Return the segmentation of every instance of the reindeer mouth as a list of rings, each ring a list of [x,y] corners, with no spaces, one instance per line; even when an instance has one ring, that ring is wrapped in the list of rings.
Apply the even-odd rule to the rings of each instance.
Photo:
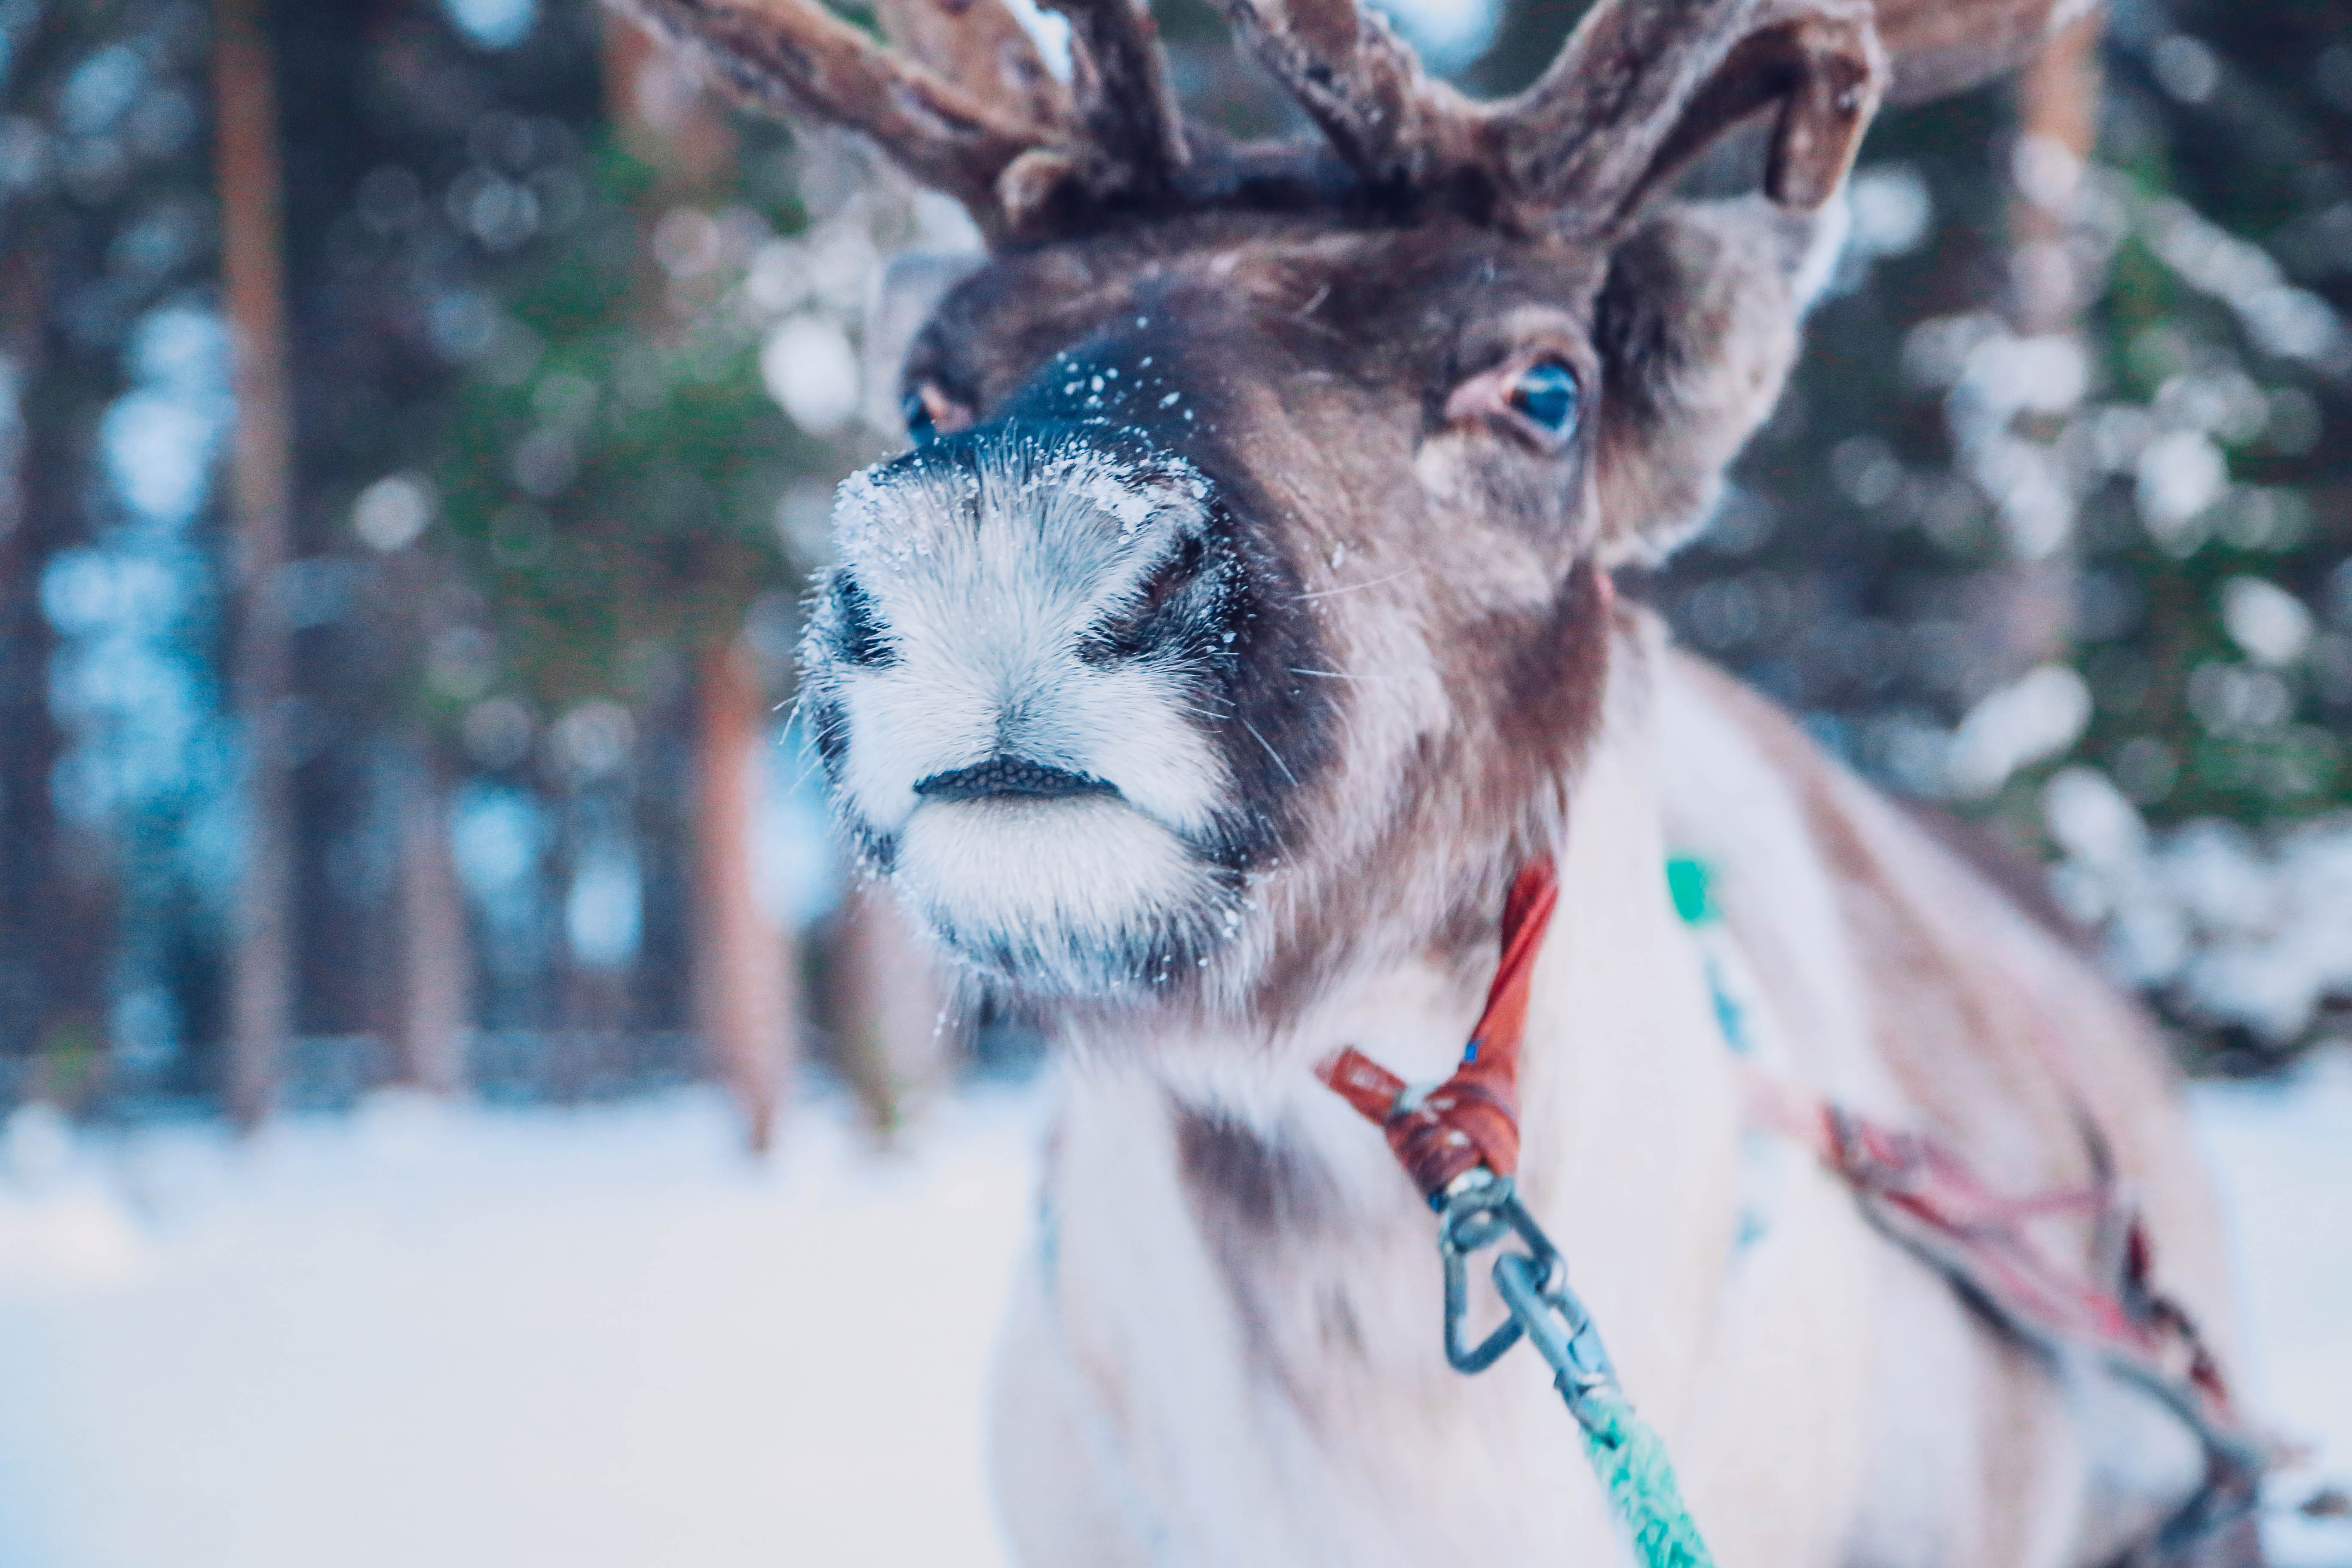
[[[975,765],[931,774],[913,784],[914,795],[928,802],[960,802],[1003,798],[1045,800],[1099,795],[1118,798],[1119,791],[1108,781],[1017,756],[999,754]]]
[[[971,766],[929,774],[914,786],[915,808],[892,836],[891,877],[901,896],[948,951],[979,972],[1035,994],[1105,996],[1132,993],[1207,950],[1228,899],[1221,870],[1179,834],[1150,816],[1105,779],[1007,753]]]

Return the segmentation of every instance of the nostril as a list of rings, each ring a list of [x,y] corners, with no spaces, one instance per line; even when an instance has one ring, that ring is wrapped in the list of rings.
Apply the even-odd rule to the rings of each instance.
[[[1079,645],[1079,656],[1091,663],[1105,664],[1133,658],[1165,641],[1171,617],[1181,615],[1181,599],[1203,574],[1208,547],[1200,537],[1190,538],[1142,584],[1135,595],[1108,619],[1090,631]]]
[[[999,755],[975,765],[929,775],[914,785],[915,795],[928,801],[948,802],[998,797],[1052,799],[1093,795],[1118,796],[1118,789],[1106,781],[1013,755]]]
[[[869,595],[851,574],[840,571],[833,580],[832,594],[835,627],[842,657],[851,664],[865,667],[884,666],[897,662],[898,654]]]

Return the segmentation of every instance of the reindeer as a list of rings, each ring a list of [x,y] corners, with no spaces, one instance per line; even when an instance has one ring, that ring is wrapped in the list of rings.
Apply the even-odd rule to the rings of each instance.
[[[1935,1134],[2019,1187],[2116,1178],[2135,1190],[2169,1292],[2215,1330],[2230,1318],[2216,1208],[2152,1030],[2079,953],[1927,827],[1824,757],[1784,715],[1672,646],[1654,615],[1613,595],[1612,573],[1660,556],[1703,521],[1726,465],[1774,405],[1836,237],[1839,188],[1881,95],[1917,99],[1989,79],[2084,6],[2007,0],[1601,0],[1534,87],[1480,104],[1430,79],[1388,25],[1350,0],[1221,0],[1238,37],[1320,130],[1316,145],[1233,144],[1181,118],[1147,14],[1129,0],[1049,0],[1071,24],[1067,81],[1051,75],[1001,0],[888,0],[896,54],[807,0],[627,0],[750,100],[853,128],[971,211],[991,251],[937,302],[904,362],[910,451],[848,481],[804,646],[804,699],[845,837],[962,970],[1056,1019],[1066,1096],[1043,1175],[1041,1236],[1003,1340],[993,1416],[994,1480],[1023,1564],[1601,1563],[1617,1549],[1568,1421],[1531,1365],[1457,1378],[1436,1354],[1432,1226],[1380,1143],[1309,1072],[1348,1045],[1429,1080],[1451,1069],[1495,963],[1497,910],[1517,867],[1555,856],[1561,892],[1528,1007],[1519,1190],[1553,1231],[1721,1560],[1733,1564],[2074,1564],[2114,1560],[2199,1487],[2198,1447],[2143,1399],[2010,1338],[1864,1220],[1845,1188],[1756,1126],[1695,936],[1672,909],[1661,866],[1678,851],[1710,862],[1757,1057],[1843,1104]],[[1678,197],[1677,174],[1735,132],[1748,138],[1757,189],[1717,200]]]

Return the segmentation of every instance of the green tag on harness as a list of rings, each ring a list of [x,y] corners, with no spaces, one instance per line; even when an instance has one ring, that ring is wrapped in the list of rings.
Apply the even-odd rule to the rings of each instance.
[[[1666,862],[1666,876],[1669,890],[1677,914],[1685,922],[1696,925],[1717,919],[1720,915],[1713,901],[1711,892],[1712,871],[1706,862],[1695,857],[1673,856]]]

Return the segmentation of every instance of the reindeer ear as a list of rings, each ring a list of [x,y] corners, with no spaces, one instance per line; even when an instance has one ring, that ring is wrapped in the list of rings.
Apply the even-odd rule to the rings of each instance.
[[[1817,215],[1795,212],[1750,197],[1660,205],[1615,247],[1596,307],[1593,332],[1603,380],[1596,461],[1601,561],[1609,565],[1656,561],[1702,526],[1716,502],[1724,470],[1778,401],[1797,349],[1801,321],[1811,288],[1843,235],[1843,206]]]
[[[1874,110],[1887,70],[1866,0],[1606,0],[1588,16],[1542,80],[1493,112],[1506,192],[1522,224],[1587,239],[1609,239],[1624,232],[1679,171],[1729,129],[1763,111],[1771,110],[1763,189],[1775,203],[1805,211],[1818,208],[1836,194]]]

